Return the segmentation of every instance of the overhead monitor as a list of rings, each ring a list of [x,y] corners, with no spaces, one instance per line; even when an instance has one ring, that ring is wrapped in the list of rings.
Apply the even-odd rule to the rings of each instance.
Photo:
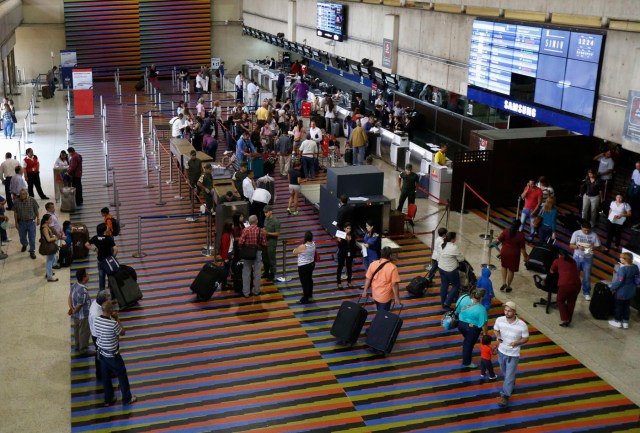
[[[492,106],[587,135],[591,135],[593,130],[602,59],[604,51],[605,33],[597,31],[549,26],[540,26],[502,21],[490,21],[478,19],[474,21],[472,28],[468,76],[468,97]]]
[[[318,1],[317,6],[316,35],[325,38],[342,42],[345,36],[346,22],[345,23],[346,13],[346,6],[340,4],[322,1]]]

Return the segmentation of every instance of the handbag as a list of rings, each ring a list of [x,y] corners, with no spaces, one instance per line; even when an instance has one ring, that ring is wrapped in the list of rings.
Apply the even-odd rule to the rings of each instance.
[[[445,330],[449,330],[457,328],[458,324],[458,315],[455,310],[452,310],[445,313],[444,316],[441,321],[441,324]]]
[[[11,118],[13,123],[16,124],[18,123],[17,118],[14,112],[11,112]]]
[[[240,259],[247,260],[255,260],[257,256],[257,252],[258,250],[257,246],[240,246],[239,249],[238,254]]]
[[[543,217],[541,216],[545,213],[544,212],[543,210],[539,215],[534,218],[531,223],[534,228],[538,228],[541,225]]]
[[[320,255],[317,250],[316,250],[314,254],[314,261],[315,263],[319,263],[321,259]]]
[[[49,242],[43,237],[41,237],[40,240],[39,250],[38,251],[40,255],[46,256],[50,255],[55,254],[58,252],[59,248],[56,242],[55,241],[51,242]]]

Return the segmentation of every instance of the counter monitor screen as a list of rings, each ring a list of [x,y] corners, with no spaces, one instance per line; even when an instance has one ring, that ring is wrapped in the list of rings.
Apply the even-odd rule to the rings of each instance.
[[[321,37],[337,41],[342,42],[345,36],[344,29],[346,29],[345,16],[346,8],[344,5],[320,1],[317,4],[317,17],[316,34]]]
[[[584,134],[586,129],[576,124],[594,122],[598,86],[604,49],[604,33],[566,28],[528,25],[506,22],[475,20],[472,27],[468,76],[468,94],[469,98],[503,109]]]

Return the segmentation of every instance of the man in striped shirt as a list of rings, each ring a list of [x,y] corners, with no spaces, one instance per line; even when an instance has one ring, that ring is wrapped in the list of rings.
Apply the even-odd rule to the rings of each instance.
[[[105,406],[112,406],[118,398],[114,396],[113,384],[111,378],[112,372],[117,375],[122,395],[123,404],[130,404],[137,401],[137,397],[131,394],[127,371],[123,360],[119,352],[119,337],[125,335],[125,331],[121,324],[118,314],[114,310],[111,300],[107,300],[102,305],[102,314],[95,319],[94,326],[96,340],[96,344],[98,348],[101,367],[101,373],[103,381]]]

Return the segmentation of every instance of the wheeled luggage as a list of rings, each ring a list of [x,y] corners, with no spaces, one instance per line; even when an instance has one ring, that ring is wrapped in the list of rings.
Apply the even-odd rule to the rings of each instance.
[[[331,125],[331,135],[338,137],[342,136],[342,125],[339,123],[341,122],[333,121]]]
[[[264,162],[263,157],[260,156],[256,157],[250,157],[248,166],[249,170],[252,170],[256,179],[262,177],[264,174]]]
[[[120,269],[129,274],[134,280],[135,281],[137,281],[137,273],[133,267],[127,265],[121,264],[120,265]]]
[[[134,89],[137,91],[139,91],[143,89],[144,87],[144,77],[137,81],[135,85],[134,84]]]
[[[525,264],[526,269],[535,272],[545,274],[549,273],[552,264],[556,257],[557,253],[555,247],[552,245],[546,244],[548,245],[537,246],[533,248],[529,255],[529,258]]]
[[[614,296],[606,282],[601,281],[595,284],[593,288],[589,305],[589,310],[594,318],[598,320],[608,320],[614,313]]]
[[[429,281],[426,277],[422,276],[417,277],[413,278],[407,287],[406,290],[410,293],[415,296],[422,297],[426,292],[429,286]]]
[[[271,196],[270,200],[268,204],[273,205],[275,201],[275,180],[271,177],[264,176],[256,180],[256,186],[263,189],[267,190]]]
[[[76,198],[76,187],[63,187],[61,194],[61,205],[60,210],[64,212],[72,212],[77,209]]]
[[[109,284],[112,294],[116,299],[120,309],[131,307],[137,303],[143,296],[138,284],[127,271],[123,269],[120,269],[108,278]]]
[[[52,98],[50,89],[48,85],[43,85],[41,88],[42,95],[43,99],[48,99]]]
[[[354,345],[357,341],[367,317],[368,313],[363,304],[359,304],[360,298],[358,302],[348,301],[343,301],[339,309],[331,329],[330,333],[340,341],[348,345]]]
[[[89,233],[87,228],[85,224],[79,223],[72,223],[71,226],[72,248],[74,260],[87,258],[89,251],[85,245],[89,240]]]
[[[345,148],[344,159],[345,163],[348,165],[352,165],[353,163],[353,149],[351,148],[347,148],[346,150]]]
[[[59,249],[58,258],[58,263],[60,267],[70,267],[72,263],[73,259],[72,252],[72,246],[70,245],[68,246],[64,246]]]
[[[378,310],[372,321],[367,333],[367,344],[370,348],[386,355],[392,351],[403,323],[403,319],[397,314],[390,311]]]
[[[195,293],[199,301],[206,301],[210,299],[218,286],[219,281],[222,275],[222,269],[212,261],[211,261],[204,264],[202,268],[190,286],[191,291]]]

